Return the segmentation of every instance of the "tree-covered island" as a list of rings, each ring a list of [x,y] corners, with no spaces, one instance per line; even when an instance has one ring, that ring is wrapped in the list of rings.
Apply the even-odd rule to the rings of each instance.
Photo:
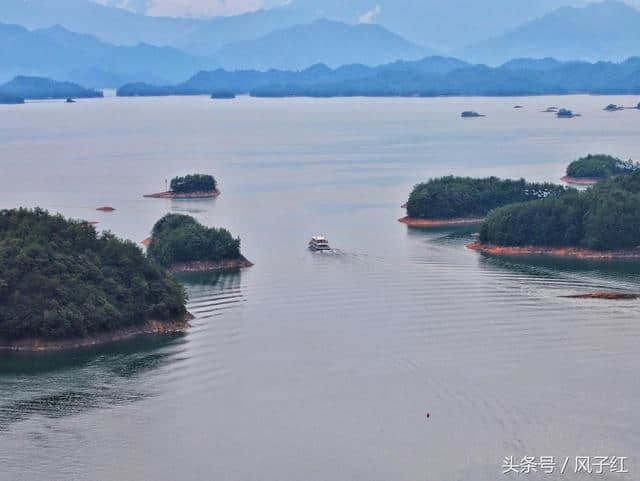
[[[161,265],[167,268],[172,272],[199,272],[226,269],[233,269],[252,266],[252,263],[242,256],[240,249],[240,239],[232,236],[230,232],[222,228],[211,228],[204,226],[191,216],[179,214],[167,214],[154,225],[148,248],[148,255]]]
[[[505,180],[494,177],[475,179],[477,178],[448,176],[429,180],[415,186],[406,205],[407,217],[400,219],[401,222],[414,226],[433,226],[438,225],[479,223],[489,211],[497,207],[517,202],[524,202],[549,197],[558,197],[565,194],[570,190],[564,187],[548,183],[527,183],[524,179],[516,180]]]
[[[564,255],[574,255],[584,257],[621,257],[640,258],[640,170],[629,175],[614,177],[602,181],[592,188],[583,192],[574,191],[562,197],[547,198],[527,203],[519,203],[498,208],[490,212],[480,229],[479,242],[469,246],[478,250],[493,253],[520,254],[534,253]]]
[[[213,198],[219,196],[219,192],[216,179],[212,175],[202,174],[191,174],[185,176],[175,177],[171,180],[169,191],[146,195],[143,197],[158,198],[171,198],[178,199],[201,198]]]
[[[570,163],[566,170],[566,176],[561,179],[569,184],[586,185],[592,185],[603,179],[620,175],[628,175],[640,169],[640,164],[631,160],[624,161],[618,158],[609,155],[601,154],[590,154]]]
[[[186,296],[182,287],[160,266],[151,260],[132,242],[121,240],[109,233],[98,234],[93,226],[83,221],[68,220],[59,215],[52,215],[41,209],[0,210],[0,348],[32,350],[53,350],[80,346],[121,339],[144,333],[171,332],[186,329],[189,316],[185,307]]]

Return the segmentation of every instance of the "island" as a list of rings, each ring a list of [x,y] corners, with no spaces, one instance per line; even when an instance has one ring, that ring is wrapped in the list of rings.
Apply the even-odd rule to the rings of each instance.
[[[214,91],[211,95],[211,99],[234,99],[236,98],[236,94],[234,92],[230,91]]]
[[[176,177],[171,180],[169,191],[144,195],[144,197],[151,198],[187,199],[208,198],[216,198],[220,193],[217,187],[217,181],[213,176],[204,174],[192,174],[181,177]]]
[[[10,94],[2,93],[0,91],[0,104],[10,104],[8,105],[17,104],[24,104],[25,102],[24,98],[23,98],[19,96]]]
[[[566,170],[566,175],[561,180],[567,183],[577,185],[593,185],[603,179],[614,176],[630,174],[640,169],[640,164],[631,160],[624,161],[616,157],[610,155],[600,154],[589,154],[570,163]]]
[[[545,113],[557,113],[559,108],[551,106],[553,107],[549,107],[541,112]]]
[[[0,349],[32,351],[49,351],[88,346],[129,338],[141,334],[178,332],[187,329],[190,318],[185,306],[186,296],[183,288],[160,266],[148,258],[133,242],[121,240],[110,233],[97,234],[95,228],[87,222],[67,219],[38,208],[32,210],[22,208],[0,211]]]
[[[603,110],[611,112],[617,111],[624,110],[624,108],[623,106],[619,106],[616,104],[608,104]]]
[[[556,197],[564,195],[572,189],[548,183],[527,183],[524,179],[516,180],[504,180],[496,177],[478,178],[448,176],[429,180],[415,186],[406,205],[407,216],[398,221],[414,227],[432,227],[446,225],[460,225],[480,223],[488,212],[497,207],[516,202],[524,202],[547,197]]]
[[[12,80],[4,84],[0,85],[0,96],[8,95],[25,99],[57,99],[80,98],[103,98],[103,93],[99,91],[85,88],[77,84],[70,82],[60,82],[41,77],[17,76]]]
[[[147,243],[149,257],[173,273],[202,272],[250,267],[254,265],[240,253],[240,239],[232,236],[230,232],[223,228],[216,228],[204,226],[191,216],[180,214],[167,214],[154,225],[151,236]]]
[[[526,255],[539,254],[604,259],[619,258],[640,260],[640,170],[628,175],[613,177],[601,181],[590,189],[583,191],[573,191],[563,196],[546,198],[535,201],[504,206],[490,212],[481,227],[478,242],[470,244],[469,248],[491,254]]]
[[[465,111],[461,113],[461,117],[464,118],[472,118],[483,117],[486,115],[482,115],[474,111]]]

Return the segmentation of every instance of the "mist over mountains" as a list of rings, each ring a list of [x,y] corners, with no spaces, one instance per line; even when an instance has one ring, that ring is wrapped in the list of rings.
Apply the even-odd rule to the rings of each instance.
[[[387,64],[397,60],[414,60],[437,54],[453,56],[474,64],[481,63],[496,66],[513,59],[600,60],[619,62],[640,53],[640,11],[618,0],[588,3],[583,0],[494,0],[483,2],[464,0],[325,0],[296,0],[274,8],[227,17],[195,18],[152,17],[84,0],[4,0],[0,14],[0,43],[5,47],[0,52],[0,81],[6,81],[16,75],[35,75],[76,82],[88,87],[115,87],[128,83],[145,83],[153,85],[172,85],[189,78],[199,71],[212,71],[219,67],[227,69],[302,71],[315,64],[323,64],[332,68],[353,64],[372,66]]]

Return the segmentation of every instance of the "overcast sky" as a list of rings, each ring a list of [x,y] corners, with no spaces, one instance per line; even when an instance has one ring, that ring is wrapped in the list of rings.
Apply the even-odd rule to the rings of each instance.
[[[100,3],[118,6],[149,15],[164,16],[204,16],[231,15],[273,6],[291,1],[292,0],[93,0]],[[624,0],[630,5],[640,8],[640,0]],[[558,0],[558,6],[574,2],[563,0]],[[372,0],[372,8],[375,8],[375,0]],[[477,0],[488,2],[492,0]],[[318,0],[319,4],[324,0]]]
[[[100,3],[122,7],[141,13],[159,16],[204,16],[229,15],[251,11],[266,7],[271,7],[280,3],[287,3],[287,0],[94,0]]]

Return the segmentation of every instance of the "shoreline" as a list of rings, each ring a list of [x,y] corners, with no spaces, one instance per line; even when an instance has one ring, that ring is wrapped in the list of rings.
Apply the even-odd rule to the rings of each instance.
[[[566,183],[571,185],[586,186],[591,186],[596,184],[603,179],[585,177],[583,178],[564,176],[560,180]]]
[[[220,195],[220,191],[216,189],[212,191],[203,191],[184,193],[176,193],[169,191],[143,195],[144,198],[176,199],[192,199],[215,198]]]
[[[484,221],[484,218],[464,218],[442,219],[428,219],[412,218],[407,216],[399,219],[397,221],[412,227],[433,227],[446,226],[469,225],[478,224]]]
[[[189,321],[195,318],[188,312],[182,320],[170,321],[159,321],[151,320],[141,325],[125,327],[114,331],[100,333],[81,338],[74,338],[55,340],[50,340],[39,338],[29,338],[12,341],[0,338],[0,351],[27,352],[55,352],[97,346],[130,339],[144,335],[172,334],[185,332],[190,326]]]
[[[640,259],[640,248],[609,251],[601,251],[577,247],[553,247],[531,246],[499,246],[476,242],[465,245],[467,249],[474,250],[485,254],[514,256],[523,255],[543,255],[559,257],[570,257],[584,259]]]
[[[255,265],[243,256],[236,259],[226,259],[218,261],[196,261],[181,263],[177,263],[170,266],[167,270],[172,274],[181,273],[189,273],[208,272],[237,269],[251,267]]]

